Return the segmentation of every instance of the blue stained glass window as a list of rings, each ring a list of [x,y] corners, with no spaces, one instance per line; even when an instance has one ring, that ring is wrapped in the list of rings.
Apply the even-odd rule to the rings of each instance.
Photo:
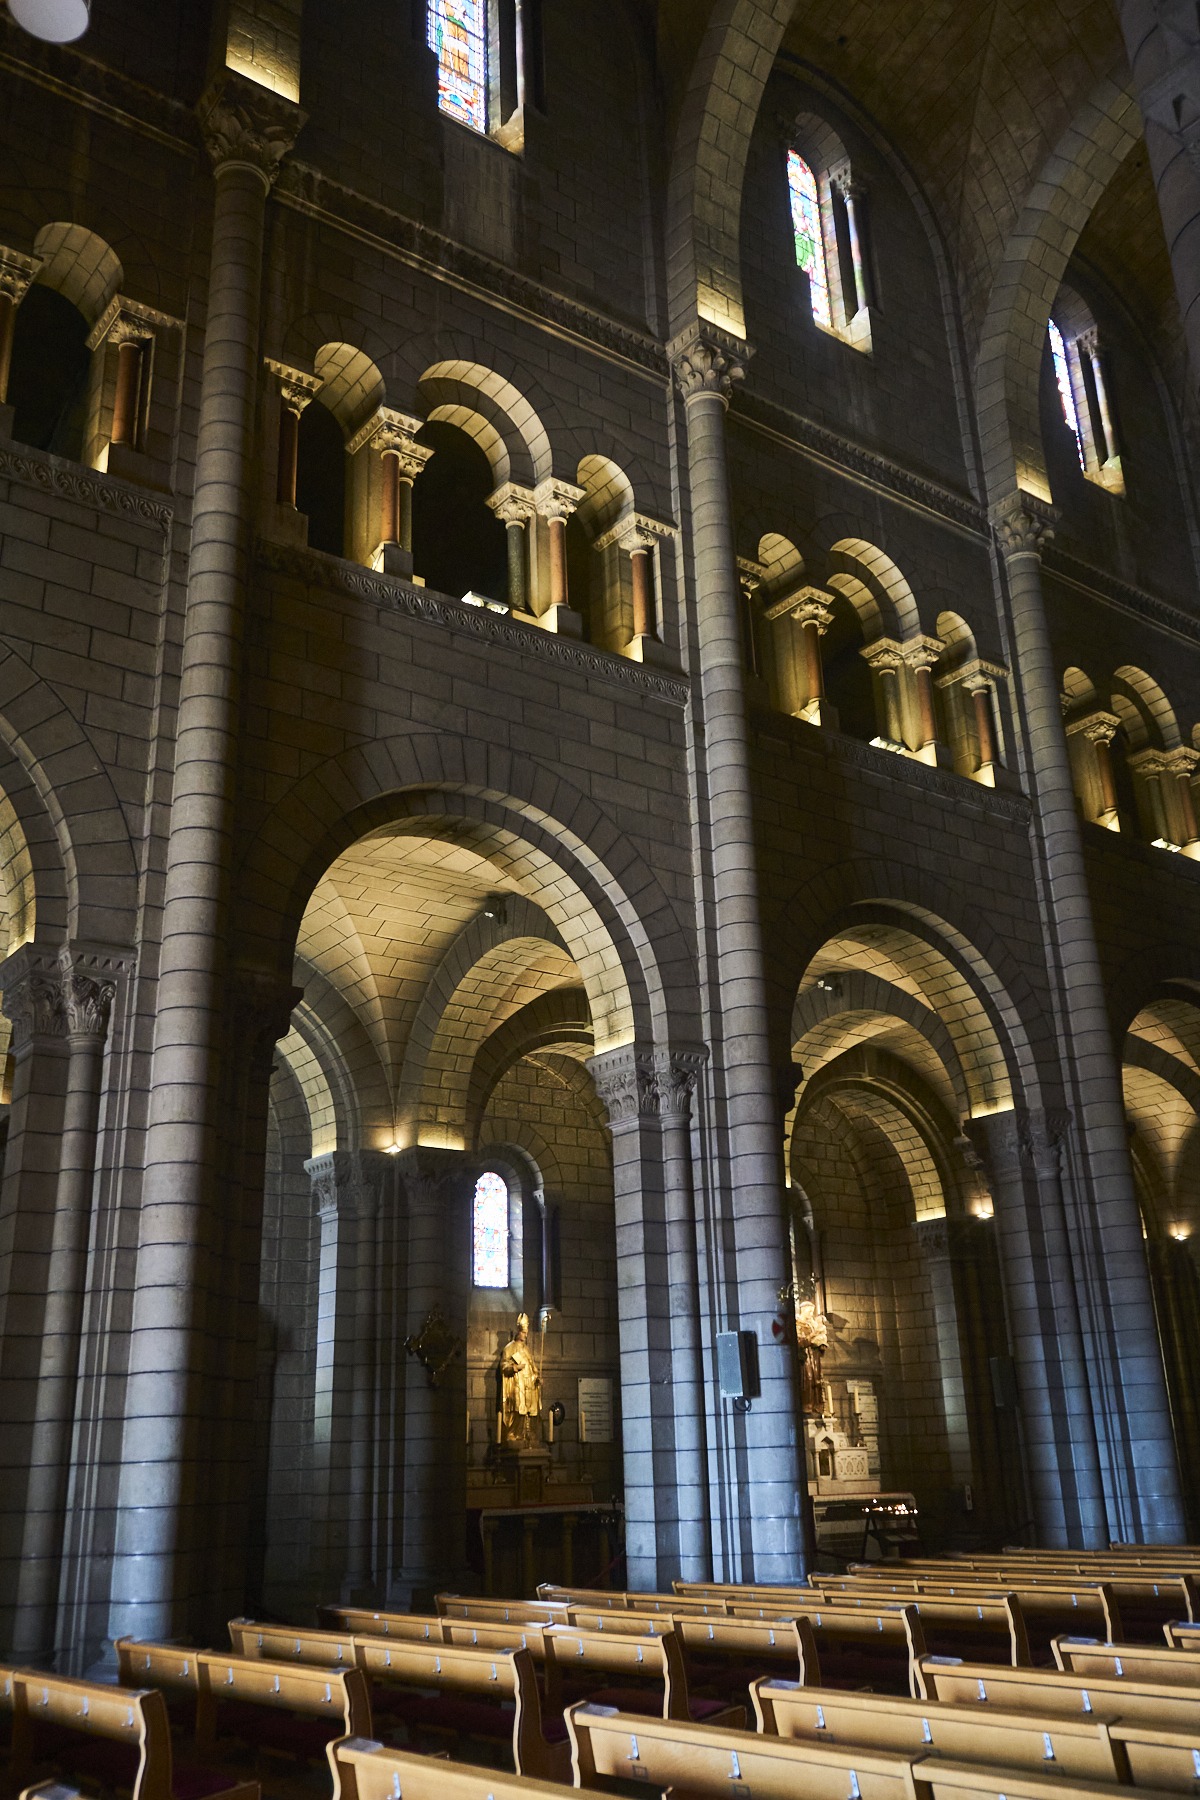
[[[832,321],[820,202],[816,178],[808,163],[794,150],[788,152],[787,164],[790,200],[797,263],[808,275],[813,316],[822,325],[830,328]]]
[[[1080,465],[1086,471],[1084,446],[1073,388],[1067,349],[1061,330],[1051,318],[1048,328],[1055,378],[1065,419],[1074,434]]]
[[[428,40],[438,59],[439,107],[462,124],[482,133],[487,132],[487,0],[427,0]]]
[[[472,1218],[473,1238],[473,1285],[482,1288],[508,1288],[510,1280],[509,1257],[509,1196],[507,1183],[496,1172],[485,1172],[478,1179],[475,1187]]]

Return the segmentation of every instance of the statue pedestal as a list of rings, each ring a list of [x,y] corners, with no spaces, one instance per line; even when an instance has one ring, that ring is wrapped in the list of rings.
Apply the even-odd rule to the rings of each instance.
[[[511,1482],[515,1488],[517,1507],[543,1504],[551,1463],[550,1450],[544,1446],[516,1447],[506,1446],[501,1448],[499,1462],[505,1480]]]

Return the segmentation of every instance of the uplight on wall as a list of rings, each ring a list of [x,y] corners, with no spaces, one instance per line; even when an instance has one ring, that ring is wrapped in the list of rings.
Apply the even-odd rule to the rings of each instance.
[[[79,39],[88,29],[90,10],[90,0],[8,0],[9,12],[17,24],[32,35],[49,42],[68,43]]]

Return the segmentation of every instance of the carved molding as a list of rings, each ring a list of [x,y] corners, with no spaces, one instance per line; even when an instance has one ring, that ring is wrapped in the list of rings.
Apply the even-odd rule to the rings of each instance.
[[[657,541],[677,534],[678,527],[635,512],[621,519],[594,539],[592,548],[598,551],[603,550],[614,544],[631,554],[637,551],[652,551]]]
[[[23,448],[19,453],[0,446],[0,476],[48,492],[56,493],[90,507],[152,526],[165,533],[171,527],[174,508],[170,502],[151,498],[109,476],[67,464],[58,458]]]
[[[197,106],[197,115],[208,153],[216,170],[233,166],[250,166],[260,175],[268,188],[274,183],[284,156],[292,149],[307,116],[295,103],[230,70],[224,70],[202,96]]]
[[[183,330],[182,320],[122,294],[116,294],[112,299],[92,328],[86,341],[88,349],[94,352],[105,341],[115,345],[125,342],[144,342],[152,339],[158,330]]]
[[[6,246],[0,246],[0,293],[18,305],[41,265],[41,258],[30,256]]]
[[[534,490],[508,480],[486,497],[486,503],[501,523],[526,526],[539,514]]]
[[[533,493],[539,515],[546,520],[560,519],[564,521],[572,516],[585,496],[584,489],[553,477],[547,477],[538,483]]]
[[[188,157],[196,153],[196,126],[189,107],[68,46],[37,40],[19,29],[0,11],[0,69],[37,86]]]
[[[433,447],[415,444],[414,439],[426,421],[381,404],[347,442],[346,449],[348,455],[353,455],[365,445],[370,445],[381,454],[389,451],[399,456],[403,472],[414,480],[434,453]]]
[[[642,1119],[689,1118],[692,1097],[699,1075],[709,1056],[704,1046],[682,1050],[641,1050],[634,1046],[625,1046],[588,1059],[587,1065],[608,1115],[608,1124],[613,1131]]]
[[[1022,491],[1010,495],[991,509],[990,517],[998,546],[1004,556],[1009,558],[1021,555],[1040,555],[1044,546],[1053,538],[1058,514],[1049,503]]]
[[[451,599],[434,596],[395,577],[382,576],[318,552],[262,541],[257,551],[262,565],[279,573],[295,576],[315,587],[339,591],[372,604],[445,629],[530,654],[590,677],[634,690],[676,706],[686,705],[690,689],[685,679],[657,673],[627,659],[563,638],[534,625],[528,625]]]
[[[728,407],[736,384],[744,381],[748,362],[753,352],[748,344],[716,326],[694,320],[666,348],[676,384],[685,402],[707,394],[717,396]]]
[[[1157,625],[1194,644],[1200,641],[1200,617],[1189,613],[1157,595],[1131,585],[1073,555],[1056,543],[1049,543],[1043,551],[1043,565],[1051,575],[1111,604],[1141,622]]]

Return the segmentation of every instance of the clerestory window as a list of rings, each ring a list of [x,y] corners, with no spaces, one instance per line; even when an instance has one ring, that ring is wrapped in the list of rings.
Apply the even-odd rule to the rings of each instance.
[[[506,1289],[510,1284],[510,1198],[507,1181],[495,1171],[487,1171],[479,1176],[475,1186],[472,1211],[472,1281],[475,1288]]]
[[[1055,381],[1063,416],[1074,438],[1080,469],[1086,478],[1116,494],[1125,493],[1120,452],[1109,393],[1107,372],[1095,325],[1082,311],[1082,304],[1071,294],[1067,301],[1068,311],[1082,318],[1061,324],[1052,317],[1047,326]]]
[[[871,338],[862,187],[853,177],[844,147],[826,123],[806,115],[797,124],[797,138],[806,148],[788,147],[786,162],[789,199],[796,262],[806,275],[812,318],[819,327],[859,350],[870,351]]]
[[[526,100],[543,111],[539,0],[426,0],[427,41],[437,57],[439,110],[479,135],[489,136],[511,151],[523,149]]]

